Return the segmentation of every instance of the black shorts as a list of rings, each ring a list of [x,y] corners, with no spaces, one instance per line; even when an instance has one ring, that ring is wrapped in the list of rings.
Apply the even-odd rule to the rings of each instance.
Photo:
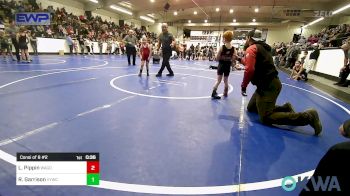
[[[22,50],[24,49],[27,50],[28,48],[27,44],[23,43],[19,44],[19,49],[23,49]]]
[[[230,73],[231,69],[231,65],[229,64],[219,64],[218,67],[217,71],[217,75],[225,75],[223,76],[228,77]]]

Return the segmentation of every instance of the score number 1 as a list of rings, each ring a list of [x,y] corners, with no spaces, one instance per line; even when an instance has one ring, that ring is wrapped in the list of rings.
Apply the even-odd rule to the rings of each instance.
[[[87,185],[99,185],[100,174],[99,173],[99,162],[97,161],[88,161],[87,164]]]

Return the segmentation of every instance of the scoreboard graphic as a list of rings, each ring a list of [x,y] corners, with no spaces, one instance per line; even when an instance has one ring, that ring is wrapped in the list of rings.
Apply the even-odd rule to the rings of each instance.
[[[23,153],[17,153],[16,176],[16,184],[19,185],[89,185],[99,185],[100,176],[99,157],[99,153],[42,153],[44,152],[36,153],[30,153],[27,152]]]

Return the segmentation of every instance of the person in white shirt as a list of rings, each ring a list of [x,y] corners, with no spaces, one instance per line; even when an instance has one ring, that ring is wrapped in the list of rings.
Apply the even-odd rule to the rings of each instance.
[[[85,38],[84,41],[84,45],[86,48],[88,52],[88,55],[91,55],[90,50],[91,52],[91,43],[89,39],[87,38]]]
[[[120,54],[120,46],[118,40],[116,40],[114,44],[115,45],[115,49],[114,54]]]

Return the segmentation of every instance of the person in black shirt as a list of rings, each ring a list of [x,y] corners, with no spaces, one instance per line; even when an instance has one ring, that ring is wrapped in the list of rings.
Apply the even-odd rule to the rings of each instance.
[[[222,80],[224,74],[224,82],[225,84],[223,96],[226,97],[228,96],[228,79],[230,72],[232,63],[235,59],[236,52],[234,47],[230,44],[233,38],[233,32],[231,31],[228,31],[224,32],[223,37],[224,44],[220,49],[217,55],[217,59],[219,63],[217,71],[217,80],[213,88],[212,95],[210,96],[214,99],[221,99],[221,98],[217,93],[217,89]]]
[[[83,36],[81,34],[78,39],[78,40],[80,47],[82,56],[83,55],[85,54],[85,49]]]
[[[195,48],[193,44],[190,46],[190,56],[192,56],[192,60],[194,60],[195,56]]]
[[[347,42],[341,47],[343,49],[344,55],[344,65],[341,69],[339,75],[339,81],[333,85],[343,86],[341,87],[347,87],[349,85],[350,81],[347,81],[347,77],[349,76],[350,72],[350,61],[349,63],[350,57],[350,37]]]
[[[349,170],[350,162],[350,142],[348,141],[337,144],[333,145],[327,152],[320,161],[316,168],[312,178],[308,181],[306,185],[306,189],[303,189],[300,194],[301,196],[310,195],[350,195],[350,168]],[[321,178],[324,183],[327,177],[330,178],[334,176],[336,176],[337,181],[339,186],[333,186],[333,189],[328,192],[321,192],[321,190],[315,190],[313,184],[312,179],[317,183]],[[347,119],[339,128],[340,134],[345,137],[350,138],[350,119]]]
[[[166,67],[169,73],[167,76],[174,76],[174,74],[170,66],[169,60],[172,54],[172,49],[175,45],[175,40],[172,34],[168,32],[168,26],[165,22],[163,25],[162,23],[162,32],[159,36],[158,42],[158,46],[157,50],[158,52],[161,46],[162,48],[162,52],[163,58],[162,65],[160,69],[156,75],[156,77],[160,77],[162,76],[162,72],[164,69]]]
[[[322,125],[318,113],[315,109],[309,109],[303,112],[295,112],[291,104],[287,103],[281,106],[275,104],[282,89],[282,84],[278,76],[278,72],[273,63],[270,46],[264,42],[259,33],[253,30],[248,33],[245,45],[245,57],[241,59],[237,57],[238,61],[245,65],[245,70],[243,80],[241,86],[241,93],[243,96],[247,96],[246,89],[249,83],[251,83],[256,86],[256,90],[250,99],[247,107],[247,111],[253,113],[257,113],[261,122],[266,125],[279,125],[302,126],[309,125],[314,128],[314,135],[319,136],[322,131]]]

